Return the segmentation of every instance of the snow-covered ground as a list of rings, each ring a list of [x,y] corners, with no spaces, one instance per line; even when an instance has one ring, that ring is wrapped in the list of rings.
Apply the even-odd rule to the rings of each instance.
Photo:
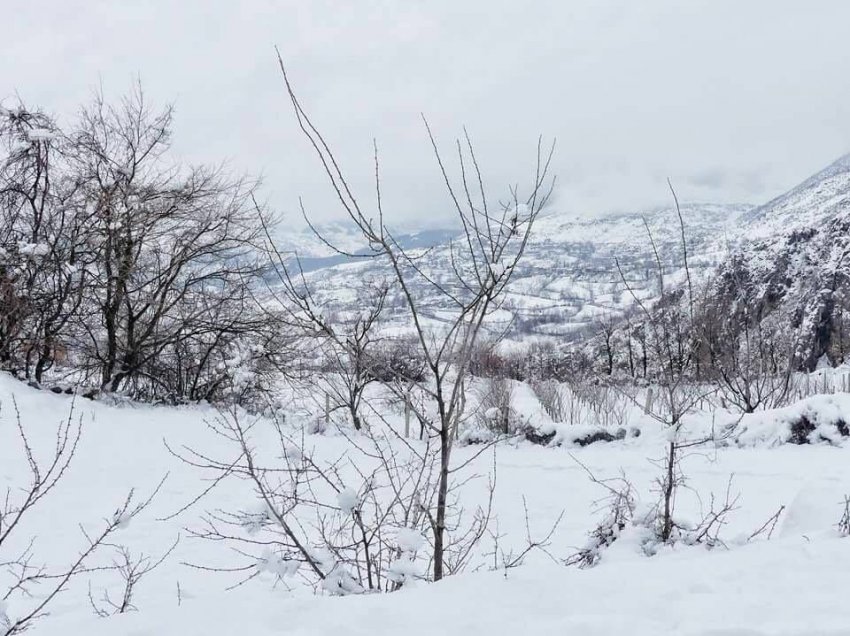
[[[164,563],[140,582],[134,602],[139,611],[107,618],[96,617],[88,600],[120,585],[113,572],[82,575],[51,605],[51,615],[36,624],[33,634],[150,635],[272,634],[321,635],[358,634],[510,634],[800,636],[850,634],[850,605],[846,601],[846,581],[850,566],[850,541],[836,532],[845,493],[850,493],[850,443],[799,445],[761,444],[693,449],[683,463],[688,482],[677,503],[681,516],[697,518],[712,493],[723,498],[728,486],[741,496],[721,535],[728,547],[674,547],[648,558],[641,553],[636,534],[626,531],[593,569],[568,568],[540,553],[532,553],[521,568],[493,569],[487,537],[469,571],[435,584],[417,583],[396,593],[331,597],[297,587],[289,591],[262,576],[230,591],[238,577],[190,567],[233,563],[236,556],[225,545],[189,538],[186,529],[198,528],[203,510],[250,505],[244,484],[223,483],[197,504],[171,517],[209,485],[208,475],[177,460],[167,451],[185,445],[221,457],[230,449],[204,423],[216,414],[210,407],[165,408],[133,405],[111,406],[79,399],[74,406],[83,423],[83,437],[68,475],[29,518],[19,541],[35,536],[37,560],[61,566],[86,542],[78,524],[91,531],[112,514],[132,487],[143,497],[167,474],[166,482],[150,507],[113,538],[134,552],[160,557],[181,534],[180,542]],[[580,463],[601,478],[627,474],[643,502],[654,501],[652,485],[660,470],[650,460],[662,456],[666,434],[636,411],[630,415],[630,425],[644,425],[640,437],[582,447],[542,447],[523,442],[496,447],[497,490],[495,504],[503,547],[524,545],[526,500],[532,535],[544,535],[563,511],[548,550],[557,561],[575,552],[602,514],[595,502],[605,495]],[[13,396],[38,453],[49,452],[57,423],[67,416],[73,398],[35,390],[0,375],[0,486],[25,486],[26,463],[15,438]],[[346,453],[347,438],[337,435],[309,435],[306,440],[318,456],[332,458]],[[850,399],[814,398],[800,408],[850,415]],[[749,417],[749,430],[779,431],[792,411]],[[782,506],[786,506],[771,539],[745,540]],[[463,500],[473,504],[486,495],[484,479],[466,485]],[[27,607],[28,599],[11,598],[5,610],[13,618]],[[471,457],[476,448],[458,448],[455,462]],[[736,418],[719,412],[712,418],[718,427]],[[695,415],[694,427],[704,427],[713,415]],[[481,472],[488,471],[493,455],[481,457]]]

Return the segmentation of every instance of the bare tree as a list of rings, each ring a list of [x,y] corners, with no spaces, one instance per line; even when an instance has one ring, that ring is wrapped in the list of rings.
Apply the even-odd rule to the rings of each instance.
[[[509,435],[517,425],[517,416],[512,406],[514,388],[511,380],[504,378],[487,378],[479,389],[480,395],[477,408],[476,417],[482,426],[499,435]]]
[[[356,314],[346,327],[346,332],[344,336],[345,346],[343,350],[333,346],[331,354],[333,378],[338,378],[340,382],[334,383],[331,389],[340,405],[347,411],[355,430],[361,430],[364,425],[362,410],[362,403],[367,387],[377,379],[371,368],[372,364],[370,357],[378,339],[376,332],[388,291],[388,286],[384,283],[368,286],[366,292],[370,297],[364,309]]]
[[[259,248],[267,218],[258,221],[252,198],[258,184],[248,179],[231,177],[223,167],[182,167],[169,160],[172,120],[171,107],[156,111],[148,105],[140,86],[136,90],[117,104],[109,104],[98,94],[71,128],[63,131],[47,114],[20,106],[0,112],[0,366],[40,384],[51,370],[56,378],[68,370],[75,381],[91,382],[105,392],[129,389],[135,397],[151,399],[218,399],[224,390],[233,393],[233,374],[218,372],[233,356],[233,350],[263,350],[253,356],[270,365],[282,340],[269,330],[265,316],[255,306],[265,260]]]
[[[797,352],[800,344],[799,335],[790,327],[792,320],[780,307],[767,314],[750,297],[749,289],[753,284],[739,257],[732,257],[722,274],[712,281],[698,308],[694,328],[704,356],[708,356],[705,376],[717,383],[723,403],[749,414],[761,408],[774,408],[784,405],[790,396]]]
[[[395,590],[412,578],[421,578],[425,565],[417,553],[424,542],[425,509],[420,503],[432,500],[436,487],[431,477],[434,454],[418,452],[408,446],[395,447],[380,435],[353,435],[349,440],[352,447],[342,456],[326,461],[317,460],[306,444],[303,432],[291,431],[276,419],[270,432],[264,419],[247,421],[237,409],[229,409],[209,424],[215,432],[230,442],[235,458],[216,458],[187,447],[173,453],[189,464],[214,475],[213,486],[227,479],[238,479],[250,484],[256,503],[229,510],[213,510],[206,513],[202,527],[190,530],[193,537],[232,544],[243,561],[235,565],[217,566],[193,563],[195,568],[241,575],[239,584],[266,574],[285,585],[290,578],[299,577],[311,585],[335,595]],[[277,442],[273,445],[259,436],[271,432]]]
[[[29,483],[18,487],[11,483],[7,488],[0,512],[0,572],[4,575],[0,582],[0,601],[22,600],[22,609],[17,616],[11,617],[0,609],[0,636],[10,636],[24,632],[38,620],[48,614],[49,607],[59,594],[65,590],[71,580],[79,575],[109,567],[89,565],[92,557],[108,544],[110,537],[146,509],[163,484],[164,478],[148,498],[138,503],[132,489],[112,515],[104,518],[99,530],[94,534],[80,527],[85,541],[79,552],[70,558],[70,564],[58,567],[41,563],[36,560],[35,548],[36,538],[22,539],[26,532],[25,521],[35,509],[44,507],[48,497],[62,480],[75,456],[82,429],[81,420],[75,417],[73,408],[57,429],[53,449],[46,459],[41,458],[28,437],[16,404],[14,404],[16,426],[23,456],[29,469]],[[32,587],[42,586],[37,596],[32,593]]]
[[[386,341],[378,335],[379,323],[390,287],[383,280],[367,284],[362,291],[358,311],[346,312],[338,316],[324,312],[313,301],[305,284],[299,289],[295,287],[282,255],[271,246],[274,261],[281,276],[285,296],[282,300],[276,290],[270,289],[272,296],[281,300],[282,312],[269,315],[275,322],[284,324],[300,336],[307,355],[321,360],[306,377],[307,393],[315,399],[325,398],[325,417],[338,410],[344,411],[356,431],[364,427],[363,401],[367,387],[387,375],[386,360],[380,347]]]
[[[683,432],[686,416],[712,391],[691,380],[690,367],[694,360],[696,347],[693,335],[693,315],[694,301],[687,255],[684,221],[674,192],[677,214],[681,233],[687,284],[684,297],[680,290],[666,288],[665,283],[665,272],[657,246],[648,224],[644,222],[655,265],[659,291],[659,299],[651,306],[639,296],[630,284],[617,259],[616,264],[625,288],[632,297],[642,316],[646,337],[645,345],[649,350],[647,379],[659,390],[653,409],[647,409],[646,413],[670,429],[670,437],[664,457],[659,463],[662,470],[658,483],[660,499],[657,514],[657,534],[661,542],[667,543],[675,539],[674,533],[677,529],[674,513],[676,494],[684,479],[680,469],[680,454],[682,450],[705,443],[710,440],[689,438]]]
[[[329,145],[314,125],[295,93],[282,59],[278,56],[285,85],[300,128],[314,149],[337,197],[352,226],[361,234],[369,250],[366,257],[383,261],[401,292],[424,359],[428,377],[427,392],[435,407],[432,412],[418,412],[417,416],[439,443],[439,478],[435,506],[427,511],[433,538],[433,579],[440,580],[446,572],[445,554],[448,498],[450,484],[452,447],[461,421],[465,387],[471,357],[488,315],[499,306],[500,299],[522,257],[535,220],[551,194],[548,173],[554,146],[546,151],[538,141],[538,158],[530,193],[522,200],[516,187],[511,189],[509,200],[495,206],[487,197],[478,160],[468,133],[456,145],[461,187],[453,185],[443,157],[427,122],[425,126],[437,163],[462,230],[461,238],[450,245],[449,254],[451,274],[448,281],[438,281],[425,267],[424,256],[402,248],[385,221],[381,191],[379,154],[375,145],[375,185],[377,206],[374,214],[366,212],[350,187]],[[438,330],[431,328],[423,318],[423,301],[413,284],[423,285],[453,308],[453,316]],[[291,276],[282,271],[284,286],[297,291]],[[345,253],[315,232],[325,243],[341,254]]]
[[[166,161],[171,136],[172,108],[152,111],[140,87],[117,106],[107,105],[100,96],[82,114],[78,129],[73,133],[75,169],[84,183],[85,197],[94,211],[92,222],[97,243],[96,260],[97,277],[92,288],[102,324],[82,321],[92,356],[98,363],[103,390],[114,391],[144,371],[145,366],[181,339],[191,336],[210,309],[203,299],[209,294],[219,303],[244,301],[243,296],[230,297],[261,271],[252,249],[262,234],[250,199],[255,185],[243,179],[232,180],[219,168],[195,167],[186,172]]]
[[[598,335],[601,342],[605,358],[605,373],[609,376],[613,375],[615,366],[615,349],[617,342],[617,332],[618,324],[614,317],[609,314],[603,314],[596,322],[598,331]]]
[[[10,110],[0,110],[0,256],[0,366],[41,383],[46,371],[67,352],[67,325],[79,308],[87,275],[87,215],[76,198],[80,185],[68,175],[67,164],[69,141],[49,115],[20,105]]]
[[[621,534],[630,527],[638,527],[644,536],[641,547],[644,554],[650,556],[656,553],[661,544],[679,542],[688,545],[701,545],[711,548],[725,545],[718,534],[726,524],[729,514],[736,509],[739,495],[732,495],[732,478],[730,477],[723,500],[711,495],[708,506],[697,523],[691,525],[674,520],[670,535],[665,539],[661,535],[664,529],[663,518],[659,515],[658,504],[642,514],[637,514],[637,495],[631,482],[622,473],[618,478],[599,479],[576,458],[572,458],[584,469],[592,482],[604,488],[606,495],[597,502],[603,512],[602,519],[589,534],[587,543],[566,559],[564,564],[587,568],[595,566],[602,557],[604,550],[620,538]],[[783,507],[764,524],[751,535],[750,540],[766,531],[770,534]],[[651,534],[648,540],[645,534],[647,528]]]
[[[103,543],[103,547],[112,547],[115,553],[110,569],[117,573],[121,580],[121,594],[114,598],[110,594],[108,589],[104,590],[99,601],[95,600],[91,587],[89,585],[89,601],[96,615],[103,617],[137,611],[134,600],[137,587],[145,576],[160,566],[171,554],[179,543],[179,536],[168,550],[155,560],[151,556],[144,554],[133,554],[127,546]]]

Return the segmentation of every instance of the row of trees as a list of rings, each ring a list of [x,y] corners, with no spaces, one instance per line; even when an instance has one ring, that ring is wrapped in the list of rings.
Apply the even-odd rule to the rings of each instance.
[[[104,391],[128,390],[137,396],[153,399],[206,399],[245,389],[246,373],[235,374],[235,368],[254,367],[274,349],[274,338],[254,304],[262,269],[263,218],[252,198],[257,182],[231,176],[223,167],[177,165],[169,158],[174,110],[150,108],[140,87],[114,105],[97,95],[70,126],[63,127],[47,114],[21,105],[0,111],[0,368],[41,384],[57,369],[74,370],[70,380]]]
[[[707,285],[692,293],[677,287],[662,288],[660,296],[652,300],[640,298],[624,276],[624,284],[634,295],[630,308],[620,315],[605,314],[564,344],[551,340],[531,344],[526,349],[502,353],[492,346],[481,346],[474,355],[471,371],[478,376],[526,381],[567,381],[575,387],[592,383],[643,385],[656,383],[660,364],[672,363],[691,382],[715,386],[725,404],[746,412],[781,405],[791,394],[795,372],[806,368],[811,342],[816,336],[795,325],[795,317],[779,307],[766,311],[741,299],[747,284],[725,271]],[[669,343],[668,361],[658,360],[657,325],[662,323]],[[837,330],[842,326],[839,315],[833,320]]]

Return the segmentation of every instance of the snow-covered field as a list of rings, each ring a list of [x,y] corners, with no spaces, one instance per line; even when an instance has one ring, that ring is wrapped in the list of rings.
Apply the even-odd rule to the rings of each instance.
[[[740,497],[721,534],[727,546],[715,548],[676,546],[648,558],[641,553],[636,532],[625,531],[594,568],[583,570],[558,563],[581,547],[602,512],[595,504],[606,492],[591,481],[581,463],[600,479],[626,473],[643,502],[654,501],[652,485],[660,469],[649,460],[662,456],[666,433],[646,423],[641,437],[583,447],[544,448],[524,442],[496,446],[496,510],[502,547],[522,548],[525,535],[524,497],[532,536],[544,535],[563,511],[548,549],[554,560],[537,551],[521,567],[506,570],[492,567],[492,542],[485,536],[468,571],[436,584],[418,582],[396,593],[332,597],[295,585],[291,591],[262,576],[227,591],[241,577],[196,569],[189,564],[214,566],[237,562],[227,545],[190,538],[186,530],[197,529],[204,510],[251,505],[244,484],[223,483],[196,504],[172,516],[209,486],[209,474],[181,463],[167,450],[186,446],[224,458],[230,450],[204,423],[216,415],[210,407],[167,408],[132,405],[113,406],[78,399],[74,407],[83,421],[83,436],[67,476],[27,520],[18,542],[37,536],[33,551],[39,561],[60,566],[86,543],[79,526],[93,532],[121,503],[131,487],[143,497],[168,475],[152,505],[112,538],[134,552],[160,558],[180,535],[180,542],[166,560],[140,582],[133,602],[138,611],[102,619],[96,616],[89,601],[121,586],[113,571],[79,575],[32,630],[34,634],[148,635],[277,634],[316,635],[363,634],[428,634],[727,635],[850,635],[850,606],[847,602],[850,541],[837,533],[844,495],[850,492],[850,444],[768,445],[695,448],[683,462],[688,482],[677,503],[681,515],[698,518],[712,493],[724,498],[728,484]],[[13,397],[37,452],[50,452],[57,423],[67,416],[73,398],[34,390],[0,375],[0,486],[26,486],[26,464],[15,434]],[[306,440],[320,458],[344,455],[349,441],[340,435],[308,435]],[[777,430],[788,411],[750,417],[748,430]],[[850,416],[850,400],[840,396],[809,400],[812,410],[830,401],[828,409]],[[771,537],[745,541],[782,506],[786,506]],[[462,498],[472,506],[486,495],[485,479],[466,485]],[[12,619],[33,600],[13,597],[4,609]],[[475,448],[457,448],[455,462],[471,457]],[[477,460],[485,474],[493,462],[489,452]],[[719,412],[712,417],[717,427],[735,418]],[[695,415],[694,426],[705,426],[712,414]],[[643,423],[638,411],[630,416],[632,426]],[[112,555],[106,550],[99,559],[107,563]]]

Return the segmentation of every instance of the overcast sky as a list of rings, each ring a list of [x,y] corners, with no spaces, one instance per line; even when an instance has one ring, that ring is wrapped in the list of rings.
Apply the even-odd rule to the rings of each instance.
[[[0,95],[6,103],[17,95],[60,116],[71,115],[100,83],[108,95],[125,91],[138,74],[152,100],[176,102],[175,150],[189,161],[228,161],[238,170],[264,174],[266,197],[278,209],[294,217],[299,194],[313,214],[325,220],[338,214],[316,161],[299,132],[285,97],[272,46],[279,45],[303,102],[337,152],[356,189],[371,198],[371,144],[374,136],[381,147],[386,214],[406,226],[443,224],[450,213],[419,115],[425,112],[439,140],[448,146],[465,124],[475,140],[488,186],[495,198],[506,184],[528,182],[538,134],[557,138],[558,209],[573,215],[632,210],[668,202],[665,178],[671,175],[683,200],[759,203],[783,191],[850,150],[850,3],[846,0],[677,0],[511,1],[483,0],[415,1],[317,0],[31,1],[0,0]]]

